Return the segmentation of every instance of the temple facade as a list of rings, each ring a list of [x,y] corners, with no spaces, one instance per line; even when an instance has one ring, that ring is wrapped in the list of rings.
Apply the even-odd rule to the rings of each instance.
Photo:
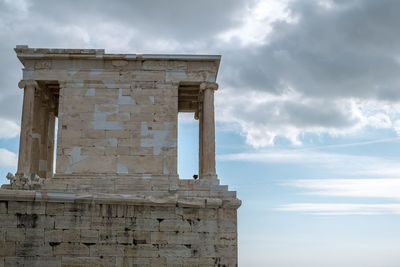
[[[215,152],[214,95],[218,88],[216,81],[221,56],[209,55],[170,55],[106,54],[104,50],[86,49],[36,49],[18,45],[15,50],[23,66],[23,78],[18,85],[24,92],[17,174],[6,175],[11,182],[0,189],[0,262],[7,266],[31,265],[44,266],[237,266],[237,210],[241,204],[235,192],[220,184],[216,171]],[[177,125],[179,112],[190,112],[199,124],[199,168],[198,179],[180,179],[177,170]]]

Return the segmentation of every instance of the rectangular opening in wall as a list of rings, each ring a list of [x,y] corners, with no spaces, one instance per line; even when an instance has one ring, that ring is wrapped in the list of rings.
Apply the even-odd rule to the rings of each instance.
[[[199,163],[199,124],[197,119],[200,100],[199,87],[199,83],[187,83],[181,82],[178,91],[178,166],[178,174],[181,179],[191,179],[194,175],[198,175]]]
[[[39,94],[41,95],[41,109],[43,110],[40,115],[45,122],[39,125],[44,127],[41,132],[41,139],[40,160],[42,163],[39,169],[40,177],[44,177],[49,178],[53,177],[55,168],[56,151],[57,143],[57,131],[59,99],[59,95],[60,87],[58,81],[40,81],[38,82],[40,90]]]

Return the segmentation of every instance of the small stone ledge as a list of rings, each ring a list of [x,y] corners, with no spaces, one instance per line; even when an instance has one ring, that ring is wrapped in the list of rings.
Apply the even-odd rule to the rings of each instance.
[[[47,192],[24,190],[14,190],[0,189],[0,200],[26,201],[49,202],[76,203],[110,204],[135,205],[158,206],[174,206],[183,207],[206,208],[230,208],[235,209],[239,208],[242,201],[236,198],[228,199],[196,197],[180,197],[176,194],[171,196],[157,196],[138,194],[115,194],[73,193]]]

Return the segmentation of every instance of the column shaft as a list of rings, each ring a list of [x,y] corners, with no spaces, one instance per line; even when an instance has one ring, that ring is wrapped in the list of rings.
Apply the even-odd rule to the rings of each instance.
[[[199,177],[202,177],[203,175],[202,170],[203,172],[203,124],[202,105],[202,101],[201,104],[199,106],[198,116],[199,124],[199,154],[198,158],[199,162],[198,173]]]
[[[29,176],[31,172],[32,154],[32,133],[34,117],[34,109],[35,89],[37,85],[35,81],[22,81],[19,83],[19,87],[24,89],[23,107],[22,111],[21,126],[20,141],[18,163],[18,167],[17,174],[21,175],[24,174]]]
[[[35,98],[34,103],[34,114],[33,118],[32,137],[31,164],[31,168],[30,173],[39,175],[39,164],[41,157],[41,143],[42,135],[41,137],[42,131],[41,133],[43,126],[43,119],[42,117],[43,111],[41,98],[40,91],[36,90]]]
[[[214,92],[218,87],[216,83],[203,83],[200,87],[203,93],[203,99],[202,122],[202,134],[201,138],[202,148],[201,147],[202,153],[201,168],[202,178],[217,178],[216,172],[215,161],[215,130],[214,107]]]
[[[47,171],[46,178],[49,178],[53,176],[53,171],[54,151],[54,147],[55,139],[54,141],[55,135],[55,113],[54,108],[53,108],[49,110],[49,117],[48,130],[47,155]]]
[[[47,175],[47,164],[48,154],[47,156],[48,150],[48,138],[49,116],[49,110],[48,101],[44,101],[42,95],[40,111],[40,116],[38,119],[41,121],[40,125],[40,129],[38,129],[40,134],[40,142],[39,153],[40,157],[39,162],[39,166],[38,175],[44,179]]]

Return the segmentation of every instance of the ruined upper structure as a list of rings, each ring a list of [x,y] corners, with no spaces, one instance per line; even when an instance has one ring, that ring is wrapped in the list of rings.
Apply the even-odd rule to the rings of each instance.
[[[214,92],[218,87],[216,79],[221,56],[199,55],[164,55],[106,54],[104,50],[84,49],[35,49],[24,46],[18,46],[15,50],[24,67],[22,80],[19,85],[24,91],[24,96],[19,157],[17,176],[35,174],[43,178],[53,177],[53,161],[55,117],[58,117],[58,127],[55,177],[59,177],[107,174],[129,175],[133,177],[177,177],[177,124],[178,112],[193,112],[199,121],[199,178],[215,178]]]

